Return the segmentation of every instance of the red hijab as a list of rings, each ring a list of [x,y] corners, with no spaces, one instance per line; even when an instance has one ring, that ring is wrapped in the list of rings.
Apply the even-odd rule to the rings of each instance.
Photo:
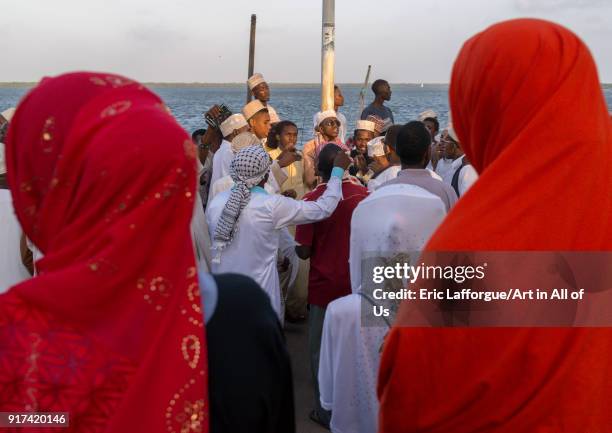
[[[0,411],[69,411],[71,432],[208,432],[206,349],[195,263],[189,227],[194,205],[196,151],[188,136],[167,111],[161,99],[138,83],[123,77],[101,73],[73,73],[42,81],[19,105],[8,134],[7,147],[8,177],[17,215],[27,236],[37,245],[46,256],[36,264],[41,275],[15,286],[0,299]]]
[[[515,20],[495,25],[466,42],[454,66],[450,91],[451,107],[455,129],[468,157],[481,177],[458,203],[427,245],[428,251],[565,251],[578,250],[607,251],[612,250],[612,129],[594,62],[586,46],[572,33],[559,25],[537,20]],[[521,432],[612,432],[612,332],[608,329],[545,329],[541,328],[451,329],[400,328],[408,321],[406,303],[400,309],[396,325],[386,341],[379,377],[380,432],[516,433]]]

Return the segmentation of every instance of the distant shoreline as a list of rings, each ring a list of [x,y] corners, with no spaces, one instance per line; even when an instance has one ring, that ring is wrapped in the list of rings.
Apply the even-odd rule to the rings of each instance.
[[[179,82],[144,82],[143,84],[149,87],[158,88],[217,88],[221,87],[232,88],[245,88],[247,83],[203,83],[195,82],[191,83]],[[316,88],[320,87],[320,83],[277,83],[271,82],[270,86],[281,88],[303,87],[310,88]],[[0,82],[0,88],[29,88],[35,86],[38,82]],[[413,87],[420,88],[422,83],[391,83],[391,86]],[[423,83],[424,87],[448,87],[450,83]],[[364,85],[361,83],[336,83],[342,87],[353,87],[360,88]],[[612,83],[601,83],[602,88],[612,88]]]
[[[144,82],[143,84],[150,87],[177,87],[192,88],[201,87],[199,88],[224,87],[234,88],[241,87],[246,87],[246,83],[210,83],[194,82],[190,83],[184,82]],[[0,88],[19,88],[32,87],[36,85],[36,82],[0,82]],[[320,87],[320,83],[279,83],[271,82],[270,85],[276,87]],[[392,86],[409,86],[420,87],[421,83],[391,83]],[[363,83],[336,83],[340,86],[353,87],[361,87]],[[423,83],[426,86],[448,86],[448,83]]]

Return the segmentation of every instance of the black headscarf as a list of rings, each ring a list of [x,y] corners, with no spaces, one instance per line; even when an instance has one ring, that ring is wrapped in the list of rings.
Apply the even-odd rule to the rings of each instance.
[[[295,433],[294,401],[291,365],[280,323],[267,295],[255,281],[248,277],[235,274],[214,275],[218,290],[217,306],[206,326],[208,353],[210,415],[210,433]]]

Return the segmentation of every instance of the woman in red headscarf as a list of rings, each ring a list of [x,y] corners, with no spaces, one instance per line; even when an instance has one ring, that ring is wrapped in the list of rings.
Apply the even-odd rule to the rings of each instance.
[[[26,234],[45,255],[37,264],[39,276],[14,287],[0,299],[0,411],[69,412],[69,432],[208,432],[206,347],[195,264],[189,226],[194,204],[196,150],[186,134],[168,112],[160,99],[140,84],[119,76],[100,73],[74,73],[44,80],[20,103],[8,134],[7,147],[8,175],[16,212]]]
[[[561,26],[538,20],[515,20],[493,26],[469,40],[462,49],[454,67],[449,95],[454,126],[467,156],[481,177],[458,203],[427,245],[427,251],[608,251],[612,249],[612,131],[596,68],[588,49],[577,36]],[[444,329],[400,328],[409,321],[407,304],[402,304],[395,327],[387,338],[379,376],[380,432],[518,433],[523,432],[612,432],[612,332],[608,329],[556,329],[548,328]]]

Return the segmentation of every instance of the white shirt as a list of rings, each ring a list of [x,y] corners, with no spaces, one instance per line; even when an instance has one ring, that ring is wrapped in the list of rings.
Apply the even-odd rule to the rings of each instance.
[[[230,142],[224,139],[221,144],[219,148],[215,153],[213,157],[212,175],[211,176],[210,184],[213,185],[217,180],[230,174],[230,165],[234,157]],[[211,199],[210,196],[208,202],[210,203]]]
[[[470,163],[462,167],[459,175],[458,184],[459,196],[463,196],[466,191],[474,184],[478,178],[478,174],[474,168]],[[453,175],[463,162],[465,155],[460,156],[462,157],[456,159],[452,164],[452,171]],[[452,181],[452,175],[451,177],[451,183]]]
[[[220,263],[212,263],[212,273],[232,272],[250,276],[262,287],[270,297],[272,306],[282,320],[279,278],[277,268],[277,257],[279,248],[284,256],[291,256],[295,243],[287,230],[287,226],[316,222],[329,217],[333,212],[342,196],[341,179],[332,175],[325,192],[317,201],[299,201],[279,195],[270,195],[258,187],[253,188],[249,202],[240,215],[238,222],[238,229],[233,240],[220,254]],[[213,240],[216,227],[230,194],[228,190],[217,195],[211,202],[206,212],[210,235]]]
[[[346,117],[343,114],[338,111],[336,111],[336,115],[340,123],[338,138],[340,139],[342,143],[346,143],[347,123]],[[317,123],[316,114],[313,117],[313,137],[317,134],[314,130],[314,128],[318,127]]]
[[[445,206],[440,198],[417,186],[406,184],[391,184],[372,193],[358,205],[353,214],[351,222],[350,253],[350,272],[353,294],[329,303],[324,323],[319,366],[319,382],[321,405],[332,412],[330,427],[333,433],[376,433],[378,417],[378,404],[376,394],[376,384],[382,339],[388,330],[386,326],[361,326],[361,311],[362,297],[357,294],[361,288],[361,266],[362,258],[374,256],[388,257],[389,253],[408,253],[420,251],[446,215]],[[418,253],[413,253],[414,260],[418,260]]]
[[[446,208],[442,200],[437,196],[418,186],[409,184],[392,184],[379,189],[372,193],[357,206],[353,214],[351,222],[350,253],[349,257],[352,292],[358,292],[361,287],[361,258],[374,254],[383,255],[393,252],[416,252],[421,251],[428,240],[446,215]]]
[[[438,162],[435,171],[442,179],[446,184],[451,185],[452,180],[454,172],[452,165],[455,161],[444,158],[438,159]]]
[[[0,244],[3,246],[0,249],[0,293],[4,293],[12,286],[30,277],[29,273],[23,264],[22,265],[20,246],[22,230],[14,213],[10,191],[7,189],[0,189]]]
[[[198,263],[198,267],[204,269],[208,272],[210,268],[210,263],[211,259],[210,254],[211,243],[208,228],[200,194],[196,194],[194,202],[194,211],[190,225],[193,243],[196,256],[196,262]]]
[[[401,170],[401,165],[394,165],[389,167],[388,167],[375,178],[370,179],[368,182],[368,190],[371,192],[375,191],[380,186],[388,181],[396,178],[398,174]]]
[[[378,417],[378,403],[376,393],[377,376],[380,359],[379,351],[389,327],[380,318],[380,326],[361,326],[361,303],[363,298],[356,293],[335,300],[328,305],[323,326],[318,377],[321,404],[324,409],[333,411],[330,425],[331,433],[377,433]]]

